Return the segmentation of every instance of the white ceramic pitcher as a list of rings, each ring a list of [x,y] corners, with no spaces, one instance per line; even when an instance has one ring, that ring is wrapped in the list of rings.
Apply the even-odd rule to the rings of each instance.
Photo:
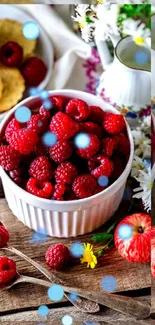
[[[104,71],[100,78],[99,86],[97,90],[97,94],[101,93],[101,88],[103,88],[105,97],[110,98],[111,102],[116,104],[119,107],[123,106],[132,107],[137,112],[149,105],[150,105],[151,89],[151,75],[149,63],[147,62],[151,62],[151,50],[147,47],[141,47],[136,45],[131,36],[120,39],[122,37],[110,35],[114,48],[114,60],[110,57],[105,46],[105,42],[96,35],[95,39],[96,43],[103,67]],[[135,55],[143,55],[143,62],[145,54],[145,65],[144,62],[140,65],[139,61],[135,62],[130,61],[130,57],[133,58],[133,50],[135,53]],[[128,60],[124,59],[126,54],[128,56]]]
[[[153,14],[151,18],[151,24],[152,34],[152,38],[151,55],[151,97],[155,98],[155,14]]]

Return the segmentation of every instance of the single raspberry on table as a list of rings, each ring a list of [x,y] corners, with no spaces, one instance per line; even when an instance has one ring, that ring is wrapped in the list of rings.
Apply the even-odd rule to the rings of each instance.
[[[21,154],[26,155],[27,155],[32,152],[38,141],[38,136],[36,132],[32,130],[27,128],[22,128],[24,129],[20,129],[13,133],[12,137],[10,138],[9,142],[12,148],[13,148],[21,153]]]
[[[29,86],[37,86],[42,82],[45,77],[47,72],[47,68],[45,64],[42,60],[37,57],[28,57],[30,58],[26,59],[22,65],[21,70],[21,72],[26,82]]]
[[[30,176],[34,178],[39,181],[46,181],[51,179],[53,172],[53,168],[51,163],[48,158],[44,156],[41,156],[36,158],[31,162],[30,166],[29,171]]]
[[[24,169],[21,167],[19,167],[9,172],[9,174],[11,178],[16,184],[21,185],[23,184],[24,178],[23,180]]]
[[[47,251],[45,256],[46,262],[53,270],[58,270],[56,271],[62,270],[65,265],[66,265],[70,258],[70,252],[69,248],[62,244],[56,244],[54,245],[49,247]]]
[[[117,152],[122,153],[123,153],[126,159],[127,160],[128,160],[130,152],[130,144],[128,138],[122,133],[119,134],[114,137],[114,139],[116,142],[116,148]]]
[[[106,113],[98,106],[89,106],[90,110],[89,116],[89,120],[93,122],[98,122],[96,123],[102,124],[102,123],[104,119],[104,117]]]
[[[57,167],[55,174],[55,179],[57,183],[64,184],[72,184],[73,181],[77,175],[78,171],[77,172],[77,167],[70,162],[65,162],[61,164]]]
[[[53,199],[61,201],[65,200],[64,199],[64,197],[63,197],[66,191],[66,185],[64,184],[59,183],[55,185],[54,188],[52,198]]]
[[[115,139],[113,138],[103,138],[101,142],[101,151],[105,156],[110,157],[114,154],[113,153],[116,148],[117,144]]]
[[[57,141],[56,145],[50,148],[49,150],[49,154],[52,160],[53,160],[57,163],[61,163],[65,161],[71,157],[73,151],[73,147],[72,147],[71,143],[65,140],[60,140],[58,141]]]
[[[16,268],[16,264],[13,260],[3,256],[0,256],[0,284],[3,284],[11,282],[11,280],[12,280],[16,277],[17,273]]]
[[[51,183],[47,181],[37,181],[36,179],[32,178],[30,178],[27,183],[26,186],[26,190],[30,193],[34,195],[42,198],[49,199],[51,196],[53,191],[53,187]]]
[[[87,121],[89,122],[80,123],[80,131],[83,132],[95,134],[98,138],[101,138],[103,135],[103,131],[102,127],[97,124],[98,123],[91,122]]]
[[[71,117],[78,121],[83,121],[87,119],[89,115],[89,107],[86,102],[80,99],[71,99],[68,103],[66,107],[66,113]]]
[[[73,191],[75,194],[77,198],[81,199],[92,196],[97,185],[96,179],[92,176],[88,174],[84,174],[82,175],[77,176],[73,183],[72,187]]]
[[[5,131],[5,136],[7,141],[9,142],[14,132],[15,132],[23,127],[21,123],[19,122],[14,118],[8,123],[8,124]]]
[[[74,121],[67,115],[61,112],[58,112],[52,119],[50,124],[50,128],[51,132],[55,133],[57,136],[59,140],[67,140],[74,136],[78,131],[79,129],[79,125]]]
[[[49,123],[46,117],[43,116],[39,114],[34,114],[34,116],[33,114],[29,120],[28,119],[27,126],[28,128],[33,130],[38,134],[44,134],[42,133],[48,129],[48,127]]]
[[[98,151],[99,150],[100,142],[96,135],[92,134],[87,134],[89,138],[89,145],[85,148],[80,148],[77,150],[77,154],[81,157],[85,159],[88,159],[95,155]]]
[[[0,148],[0,164],[6,171],[10,171],[18,167],[20,163],[21,159],[21,154],[12,148],[11,146],[7,145],[1,145]]]
[[[49,152],[49,147],[45,146],[43,143],[41,138],[40,138],[33,150],[36,156],[48,156]]]
[[[9,241],[10,237],[9,233],[6,227],[0,222],[0,248],[4,247]]]
[[[125,121],[123,115],[119,114],[110,113],[106,113],[104,117],[103,126],[106,132],[113,135],[117,134],[121,132],[122,132],[125,127]]]
[[[91,171],[91,175],[92,175],[96,178],[100,178],[98,177],[103,176],[110,177],[113,171],[113,163],[109,158],[102,155],[98,155],[97,157],[97,161],[100,165]]]
[[[17,43],[12,41],[10,41],[6,43],[0,48],[0,59],[1,63],[7,66],[12,67],[17,67],[19,68],[22,62],[23,58],[23,50],[21,46]]]

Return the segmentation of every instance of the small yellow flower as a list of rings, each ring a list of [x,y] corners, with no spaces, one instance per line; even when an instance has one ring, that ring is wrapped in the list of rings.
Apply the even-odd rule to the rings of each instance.
[[[133,39],[135,43],[139,46],[143,46],[145,42],[144,37],[136,36],[134,36]]]
[[[83,256],[80,260],[82,264],[85,263],[87,263],[87,267],[89,267],[89,265],[92,269],[95,268],[95,267],[97,263],[97,259],[93,252],[93,246],[89,243],[85,244],[84,245],[84,251]]]
[[[125,115],[129,112],[129,108],[126,106],[122,106],[120,109],[120,113],[123,115]]]
[[[104,0],[97,0],[97,4],[104,4]]]

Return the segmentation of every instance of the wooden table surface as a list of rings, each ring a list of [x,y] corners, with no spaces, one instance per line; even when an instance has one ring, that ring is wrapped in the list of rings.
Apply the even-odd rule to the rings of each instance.
[[[78,261],[71,264],[62,272],[58,272],[59,277],[63,279],[66,284],[84,289],[89,291],[102,292],[101,281],[104,275],[113,275],[117,280],[118,285],[115,291],[130,296],[148,296],[142,299],[150,299],[149,293],[149,289],[151,285],[150,268],[149,264],[142,265],[128,262],[119,255],[115,248],[106,251],[103,257],[100,258],[97,266],[94,270],[87,269],[86,265],[81,265]],[[49,299],[47,295],[47,289],[42,287],[30,284],[20,284],[12,289],[1,293],[0,298],[0,323],[22,324],[25,319],[27,324],[37,324],[36,322],[42,322],[46,321],[46,324],[58,325],[61,324],[61,318],[65,313],[73,315],[74,319],[74,325],[82,325],[84,320],[89,320],[89,315],[84,314],[78,312],[71,306],[69,302],[64,299],[60,303],[54,304]],[[87,234],[78,238],[62,239],[48,237],[38,242],[34,240],[34,232],[19,222],[9,209],[5,199],[1,197],[0,202],[0,220],[8,227],[10,234],[10,244],[29,256],[47,268],[44,257],[47,249],[51,244],[60,242],[68,245],[78,240],[82,242],[90,242],[91,234]],[[110,324],[125,325],[127,318],[123,315],[115,312],[108,308],[105,312],[95,316],[95,324],[98,325],[99,320],[102,325]],[[7,255],[16,261],[18,269],[21,274],[41,278],[45,278],[25,261],[18,257],[7,253]],[[110,222],[123,218],[126,215],[129,208],[129,203],[124,200],[116,214]],[[45,319],[38,314],[37,309],[41,304],[48,305],[51,314]],[[128,325],[141,324],[152,324],[152,320],[142,321],[138,321],[129,317],[128,320]],[[107,224],[94,233],[106,230],[109,224]],[[99,248],[99,243],[93,247],[95,251]],[[1,255],[5,254],[1,250]]]

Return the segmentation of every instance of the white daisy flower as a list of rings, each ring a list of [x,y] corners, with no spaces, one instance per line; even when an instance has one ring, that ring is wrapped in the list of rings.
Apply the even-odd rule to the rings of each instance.
[[[145,168],[144,161],[139,157],[135,155],[133,160],[131,174],[132,177],[138,177],[140,169],[141,170],[145,170]]]
[[[137,192],[137,193],[133,195],[133,198],[142,199],[144,207],[146,210],[147,211],[151,210],[151,191],[152,187],[151,174],[151,168],[152,167],[148,168],[147,173],[144,171],[140,170],[139,173],[139,177],[135,177],[135,178],[140,184],[140,186],[132,191]]]
[[[141,130],[147,132],[148,131],[149,132],[151,128],[151,115],[147,115],[149,116],[144,116],[142,121],[138,122],[140,123],[140,126]]]
[[[128,35],[132,36],[134,41],[137,45],[142,46],[146,45],[150,47],[151,45],[151,32],[149,28],[146,28],[145,24],[138,20],[137,21],[130,18],[128,19],[126,19],[123,23],[123,33],[127,34]]]
[[[142,155],[143,158],[150,158],[151,154],[151,139],[146,136],[145,133],[140,130],[132,130],[132,134],[134,139],[135,147],[136,145],[135,151],[135,155],[140,156]]]
[[[85,41],[86,42],[88,42],[92,40],[92,36],[93,28],[92,28],[94,24],[87,21],[87,12],[92,10],[89,7],[89,5],[84,5],[80,4],[82,5],[78,5],[75,10],[76,10],[76,17],[71,16],[73,18],[75,22],[77,22],[81,31],[82,37]]]

